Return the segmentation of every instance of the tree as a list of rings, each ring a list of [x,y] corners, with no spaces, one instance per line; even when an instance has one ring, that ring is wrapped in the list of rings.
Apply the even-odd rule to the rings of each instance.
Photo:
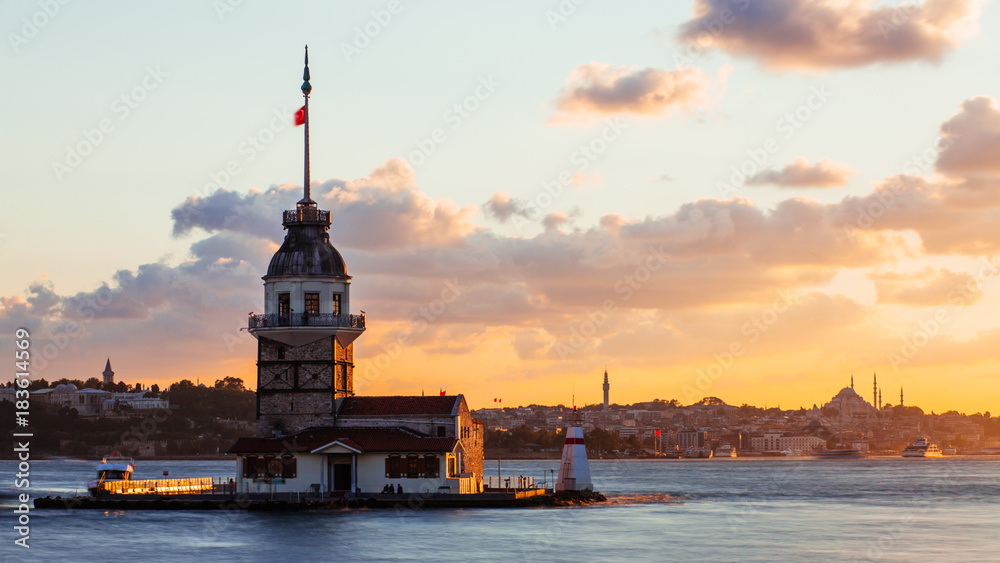
[[[37,380],[33,380],[29,383],[28,390],[31,391],[50,388],[50,384],[43,378]]]
[[[717,397],[712,396],[710,397],[706,397],[699,401],[696,405],[713,406],[725,406],[726,404],[724,401]]]
[[[150,391],[155,394],[159,394],[160,392],[160,388],[158,384],[155,383],[151,386]]]
[[[88,379],[83,383],[83,388],[96,389],[101,389],[101,382],[97,377],[92,377]]]
[[[217,389],[225,389],[235,391],[247,391],[243,379],[230,376],[227,376],[221,380],[216,380],[214,387]]]

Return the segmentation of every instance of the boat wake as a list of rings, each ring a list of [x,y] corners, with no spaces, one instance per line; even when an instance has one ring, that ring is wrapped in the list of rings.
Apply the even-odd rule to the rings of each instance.
[[[687,501],[685,497],[675,496],[665,493],[646,493],[644,494],[634,494],[608,495],[606,505],[631,505],[654,504],[683,504]]]

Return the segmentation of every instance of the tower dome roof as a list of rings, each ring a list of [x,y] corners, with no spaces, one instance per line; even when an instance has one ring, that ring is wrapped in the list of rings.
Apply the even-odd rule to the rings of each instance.
[[[281,246],[271,259],[266,276],[290,276],[306,275],[348,277],[345,263],[341,255],[330,242],[328,230],[330,223],[330,212],[316,209],[315,204],[304,204],[300,202],[295,210],[284,211],[283,224],[287,232]]]
[[[304,275],[339,276],[347,277],[346,265],[342,256],[330,243],[328,233],[318,228],[291,227],[286,234],[285,240],[270,261],[267,271],[267,276]]]

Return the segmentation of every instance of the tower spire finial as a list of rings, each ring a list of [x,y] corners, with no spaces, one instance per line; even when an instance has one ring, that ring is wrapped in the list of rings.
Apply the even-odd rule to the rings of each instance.
[[[309,146],[309,115],[308,106],[309,96],[311,92],[310,75],[308,64],[308,44],[305,49],[303,81],[301,88],[305,101],[303,110],[304,130],[304,197],[298,204],[307,206],[316,204],[310,196],[310,169]]]

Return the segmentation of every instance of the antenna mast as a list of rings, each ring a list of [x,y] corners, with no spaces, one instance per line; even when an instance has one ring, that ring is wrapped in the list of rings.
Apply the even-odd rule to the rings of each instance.
[[[305,63],[303,77],[304,82],[301,87],[305,101],[304,107],[304,198],[300,203],[306,205],[314,204],[310,196],[310,167],[309,144],[309,111],[308,106],[309,96],[311,91],[310,76],[308,65],[308,47],[306,44],[305,49]]]

